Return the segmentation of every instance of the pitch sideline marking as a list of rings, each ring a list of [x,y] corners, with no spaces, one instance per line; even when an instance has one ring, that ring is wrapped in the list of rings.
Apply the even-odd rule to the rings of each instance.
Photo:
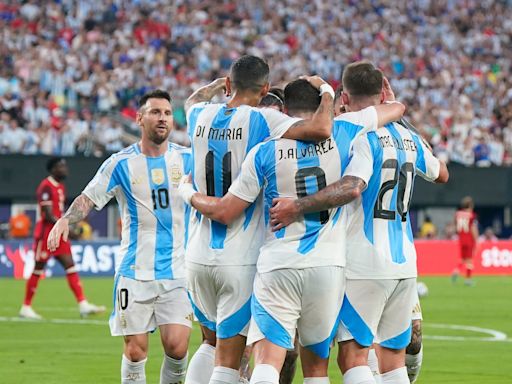
[[[502,332],[496,330],[478,327],[452,324],[430,323],[423,323],[424,326],[434,328],[441,329],[462,330],[486,334],[491,336],[487,337],[481,337],[459,336],[428,335],[423,334],[423,338],[433,340],[458,341],[480,341],[503,342],[512,342],[512,339],[508,339],[506,334]]]
[[[37,320],[29,319],[18,317],[6,317],[0,316],[0,322],[18,322],[36,324],[50,323],[55,324],[78,324],[97,325],[101,325],[103,326],[108,325],[108,322],[103,320],[83,319],[45,319]]]

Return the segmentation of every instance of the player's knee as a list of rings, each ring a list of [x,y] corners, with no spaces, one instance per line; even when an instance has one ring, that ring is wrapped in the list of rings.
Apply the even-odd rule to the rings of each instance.
[[[147,348],[135,342],[129,342],[125,344],[124,353],[127,358],[132,362],[136,362],[144,360],[147,356]]]
[[[342,373],[343,373],[354,367],[359,366],[367,365],[368,348],[357,348],[353,346],[349,346],[348,344],[356,342],[348,342],[344,346],[345,342],[341,344],[341,346],[338,355],[337,361],[340,369]]]
[[[163,345],[166,355],[175,359],[180,360],[186,356],[188,348],[188,338],[178,338],[169,338],[165,340]]]

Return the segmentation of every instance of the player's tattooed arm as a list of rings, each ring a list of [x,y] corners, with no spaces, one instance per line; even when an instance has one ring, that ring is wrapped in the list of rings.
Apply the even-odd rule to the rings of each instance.
[[[273,206],[270,211],[272,230],[276,231],[285,227],[293,222],[298,220],[303,214],[317,212],[347,204],[359,197],[366,187],[365,181],[358,177],[352,176],[344,176],[342,179],[332,184],[312,195],[295,200],[279,198],[273,200]]]
[[[44,219],[46,221],[52,224],[56,223],[57,219],[58,220],[53,213],[51,205],[42,205],[41,208]]]
[[[229,91],[226,85],[226,78],[224,77],[215,80],[209,84],[198,89],[185,101],[185,112],[194,104],[202,102],[209,101],[217,94],[221,92],[225,92],[229,97]]]
[[[80,221],[86,217],[94,206],[93,201],[83,194],[82,194],[76,198],[68,209],[63,217],[67,219],[70,224],[76,223]]]

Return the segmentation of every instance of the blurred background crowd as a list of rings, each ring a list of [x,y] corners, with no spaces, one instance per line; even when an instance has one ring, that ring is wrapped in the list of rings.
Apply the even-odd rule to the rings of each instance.
[[[164,88],[173,94],[176,129],[172,140],[187,145],[183,103],[193,90],[213,79],[226,74],[233,60],[245,53],[261,56],[269,60],[273,85],[282,85],[301,74],[319,74],[334,86],[338,86],[344,65],[355,60],[368,59],[380,67],[389,78],[398,98],[407,104],[409,118],[431,142],[437,155],[447,161],[471,166],[512,165],[512,1],[470,0],[420,0],[401,2],[389,0],[283,0],[237,1],[165,0],[61,0],[53,1],[0,1],[0,154],[8,153],[100,156],[120,149],[133,139],[137,97],[150,88]]]

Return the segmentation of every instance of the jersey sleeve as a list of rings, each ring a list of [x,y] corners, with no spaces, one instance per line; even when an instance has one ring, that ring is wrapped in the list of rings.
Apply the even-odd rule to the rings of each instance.
[[[37,198],[38,202],[40,206],[52,206],[53,204],[53,198],[54,190],[48,185],[44,185],[39,192]]]
[[[343,176],[352,176],[357,177],[363,180],[368,184],[373,172],[373,153],[367,137],[366,135],[358,137],[354,142],[351,157]]]
[[[193,134],[197,121],[198,116],[199,114],[209,102],[201,102],[193,105],[189,108],[186,114],[187,126],[187,130],[188,134],[192,139]]]
[[[264,185],[263,153],[264,146],[261,144],[250,150],[242,164],[240,172],[238,176],[229,189],[229,192],[235,196],[247,202],[251,203],[255,201]]]
[[[342,122],[343,122],[344,128],[349,136],[353,139],[359,136],[367,133],[378,128],[378,117],[376,108],[373,106],[371,106],[356,112],[351,112],[345,113],[341,115],[334,119],[335,126]]]
[[[264,118],[268,127],[269,134],[270,138],[279,138],[283,136],[290,127],[303,119],[297,118],[293,118],[272,108],[261,108],[260,112]]]
[[[104,162],[95,175],[82,192],[85,195],[94,202],[96,210],[101,210],[115,194],[115,190],[119,185],[119,178],[116,174],[116,170],[119,163],[112,157]]]
[[[412,133],[413,141],[415,142],[417,150],[417,156],[416,160],[415,167],[419,176],[428,181],[433,182],[439,177],[440,169],[440,162],[426,146],[423,141],[416,135]]]

